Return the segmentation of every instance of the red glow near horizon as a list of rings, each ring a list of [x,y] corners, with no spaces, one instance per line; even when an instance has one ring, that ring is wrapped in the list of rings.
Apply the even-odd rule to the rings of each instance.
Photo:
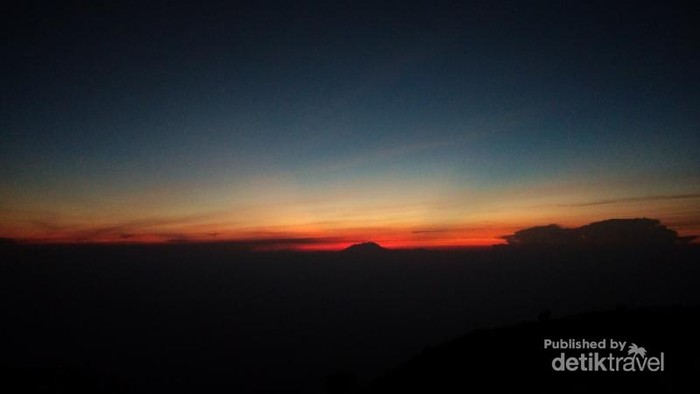
[[[425,230],[417,231],[410,227],[394,228],[390,227],[319,229],[301,227],[273,228],[249,230],[245,232],[219,230],[213,226],[199,227],[194,231],[190,228],[173,226],[158,232],[134,231],[127,233],[118,226],[97,226],[74,228],[69,231],[30,231],[14,234],[7,231],[0,233],[0,237],[26,244],[96,244],[113,245],[140,244],[188,244],[229,243],[242,249],[258,251],[340,251],[354,244],[366,242],[374,242],[388,249],[429,249],[442,250],[486,247],[505,243],[504,236],[534,225],[529,223],[518,225],[512,224],[479,228],[461,227],[434,227],[424,226]],[[678,229],[679,236],[697,235],[700,229],[688,227]],[[588,223],[582,221],[575,226]]]
[[[214,243],[238,245],[245,249],[256,251],[339,251],[355,244],[367,242],[374,242],[387,249],[419,249],[419,248],[440,250],[485,247],[505,243],[503,239],[497,238],[448,239],[442,238],[417,240],[392,238],[388,239],[365,237],[355,237],[344,239],[328,240],[321,237],[317,239],[297,237],[289,237],[282,239],[259,237],[261,238],[238,238],[216,239],[201,237],[188,237],[169,239],[149,234],[144,234],[121,239],[108,237],[100,238],[78,238],[67,236],[44,237],[17,239],[20,244],[52,244],[61,245],[82,244],[105,245],[155,245],[178,244],[209,244]]]

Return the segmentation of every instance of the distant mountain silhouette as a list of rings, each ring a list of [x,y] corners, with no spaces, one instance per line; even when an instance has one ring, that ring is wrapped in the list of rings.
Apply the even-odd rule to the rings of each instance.
[[[344,252],[361,253],[373,253],[383,251],[389,250],[374,242],[363,242],[365,243],[360,243],[352,245],[348,247],[343,250]]]
[[[11,238],[8,238],[0,237],[0,247],[7,246],[13,246],[18,244],[18,243],[15,239]]]
[[[632,246],[636,245],[655,246],[669,246],[688,243],[697,237],[693,236],[679,237],[677,232],[663,225],[656,219],[638,218],[636,219],[611,219],[592,223],[576,228],[563,228],[559,225],[553,224],[528,228],[503,237],[511,246]]]

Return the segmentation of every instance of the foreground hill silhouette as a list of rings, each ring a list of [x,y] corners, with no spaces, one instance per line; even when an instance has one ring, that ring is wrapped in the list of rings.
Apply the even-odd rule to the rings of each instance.
[[[489,392],[585,393],[640,392],[689,393],[700,375],[698,356],[700,345],[696,338],[700,328],[700,306],[684,307],[674,306],[636,309],[619,308],[611,311],[581,314],[564,318],[550,320],[545,312],[540,320],[501,328],[477,330],[436,348],[429,349],[375,382],[370,391],[374,393]],[[552,370],[552,360],[563,352],[568,356],[578,356],[592,350],[572,350],[544,349],[544,339],[585,339],[598,341],[611,338],[644,347],[647,353],[642,359],[664,353],[665,367],[664,372],[556,371]],[[621,352],[608,349],[598,351],[602,355],[628,356],[626,351]]]
[[[575,315],[585,311],[613,309],[617,306],[700,305],[700,248],[692,244],[667,247],[603,248],[526,248],[512,247],[441,251],[401,250],[374,253],[318,252],[253,252],[224,244],[113,245],[29,245],[13,243],[0,247],[0,376],[0,393],[45,392],[213,393],[224,392],[249,393],[292,392],[319,393],[369,389],[371,381],[428,347],[438,345],[481,327],[506,327],[531,318],[546,309],[556,316]],[[634,335],[623,320],[611,319],[599,335]],[[658,342],[638,340],[651,352],[662,348],[671,352],[678,333]],[[682,330],[681,309],[657,320]],[[669,369],[678,358],[668,356]],[[565,383],[563,393],[577,386]]]

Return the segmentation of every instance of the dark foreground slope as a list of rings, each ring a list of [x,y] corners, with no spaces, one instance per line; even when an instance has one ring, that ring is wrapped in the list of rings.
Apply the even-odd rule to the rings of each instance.
[[[321,393],[349,388],[365,390],[374,378],[425,350],[478,328],[504,326],[532,319],[545,310],[551,310],[553,318],[594,310],[609,310],[623,304],[632,309],[643,306],[700,304],[700,252],[697,248],[586,250],[495,249],[448,252],[383,250],[376,253],[248,253],[230,245],[181,245],[151,246],[37,246],[3,245],[0,250],[0,392],[15,393],[23,392],[252,393],[277,392]],[[601,335],[635,335],[623,326],[617,331],[601,331]],[[639,340],[649,351],[666,350],[666,343],[659,347]],[[671,318],[668,326],[684,328]],[[678,359],[668,356],[669,367]],[[526,341],[512,346],[528,346]]]
[[[697,379],[700,374],[700,344],[697,340],[697,334],[700,330],[700,306],[686,307],[675,306],[628,310],[623,308],[611,311],[581,314],[566,318],[548,320],[545,315],[538,321],[495,329],[478,330],[436,348],[428,350],[375,382],[370,391],[378,393],[459,393],[482,392],[595,393],[643,392],[690,393],[697,389]],[[664,370],[650,371],[610,371],[607,363],[602,364],[607,370],[583,371],[579,365],[576,371],[555,371],[553,365],[560,370],[563,366],[555,361],[563,352],[566,357],[597,353],[604,357],[636,357],[640,363],[664,353]],[[555,341],[563,338],[567,342],[584,339],[604,344],[605,349],[545,349],[544,343],[547,339]],[[627,354],[632,343],[645,348],[647,354],[636,356]],[[624,351],[610,348],[611,340],[626,342]]]

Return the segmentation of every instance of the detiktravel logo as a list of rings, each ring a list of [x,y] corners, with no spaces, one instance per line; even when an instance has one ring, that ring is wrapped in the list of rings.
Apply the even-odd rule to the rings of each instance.
[[[598,340],[576,339],[544,339],[544,349],[559,351],[551,360],[551,368],[558,372],[572,372],[576,371],[593,372],[663,372],[665,368],[665,352],[649,353],[646,348],[630,342],[611,338]]]

